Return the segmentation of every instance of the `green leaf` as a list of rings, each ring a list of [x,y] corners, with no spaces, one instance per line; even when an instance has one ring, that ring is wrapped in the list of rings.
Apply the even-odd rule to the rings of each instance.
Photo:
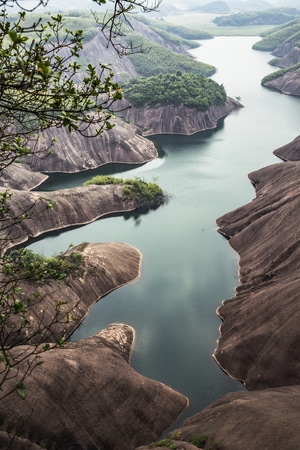
[[[16,383],[17,387],[17,392],[20,397],[24,400],[25,399],[25,395],[26,385],[22,382],[18,382]]]
[[[47,351],[51,348],[49,343],[45,344],[43,347],[43,351]]]

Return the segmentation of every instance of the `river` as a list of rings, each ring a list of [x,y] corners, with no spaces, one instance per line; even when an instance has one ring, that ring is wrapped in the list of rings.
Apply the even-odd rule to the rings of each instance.
[[[244,389],[240,383],[231,379],[220,370],[212,358],[219,332],[220,321],[215,312],[223,299],[232,297],[238,283],[238,258],[225,239],[217,233],[215,220],[224,213],[250,201],[256,195],[247,177],[249,172],[280,161],[272,154],[273,150],[289,142],[299,134],[300,99],[286,96],[262,87],[260,83],[261,78],[275,69],[268,65],[272,55],[251,50],[251,45],[259,39],[254,37],[219,37],[201,42],[201,46],[191,52],[197,59],[218,67],[213,79],[224,85],[229,96],[240,97],[244,108],[231,114],[213,131],[197,134],[191,137],[175,136],[156,137],[154,141],[160,150],[160,158],[143,166],[122,172],[123,177],[138,176],[148,181],[156,181],[170,196],[169,202],[157,210],[144,215],[113,216],[73,230],[52,235],[31,245],[31,249],[48,255],[65,250],[70,243],[121,241],[137,247],[143,255],[141,276],[139,280],[110,294],[99,302],[73,336],[73,340],[89,336],[113,322],[123,322],[135,327],[136,337],[131,360],[132,367],[146,376],[157,379],[188,396],[191,404],[182,417],[191,416],[227,392]],[[90,174],[85,173],[74,176],[56,176],[40,188],[50,189],[73,186],[89,178]],[[99,172],[114,172],[111,166]]]

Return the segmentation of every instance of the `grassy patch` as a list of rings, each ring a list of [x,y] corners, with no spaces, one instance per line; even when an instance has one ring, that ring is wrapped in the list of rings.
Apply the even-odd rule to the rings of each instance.
[[[44,281],[50,279],[61,280],[70,275],[75,276],[79,276],[81,272],[84,261],[82,254],[74,251],[66,254],[63,253],[53,257],[45,257],[39,254],[37,254],[28,249],[21,249],[19,250],[12,250],[5,258],[2,268],[2,272],[12,278]]]
[[[163,191],[156,183],[150,182],[146,182],[138,178],[134,179],[126,179],[118,178],[111,176],[97,176],[89,180],[84,183],[84,186],[94,184],[99,185],[118,184],[123,185],[123,200],[126,202],[130,201],[136,203],[136,209],[143,210],[154,209],[163,204],[166,198]]]

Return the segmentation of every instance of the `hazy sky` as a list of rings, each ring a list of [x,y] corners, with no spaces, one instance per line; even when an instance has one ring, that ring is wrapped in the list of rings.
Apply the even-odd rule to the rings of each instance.
[[[71,9],[97,9],[101,8],[103,10],[107,7],[109,7],[112,3],[108,0],[106,7],[105,5],[101,7],[91,0],[48,0],[48,8],[56,10]],[[161,10],[165,10],[170,6],[173,10],[175,6],[175,8],[182,11],[187,10],[190,5],[194,7],[210,3],[212,2],[209,0],[190,0],[188,3],[187,0],[162,0]],[[229,6],[239,3],[241,4],[246,3],[249,5],[253,4],[254,5],[260,2],[270,4],[270,6],[289,6],[300,7],[300,0],[230,0],[225,0]],[[26,8],[30,9],[36,5],[37,0],[19,0],[22,5],[26,6]],[[156,0],[149,0],[149,5],[151,5]]]

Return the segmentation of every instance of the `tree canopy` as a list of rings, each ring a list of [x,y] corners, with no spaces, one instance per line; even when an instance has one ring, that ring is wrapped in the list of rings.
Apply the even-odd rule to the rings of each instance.
[[[213,21],[215,23],[219,26],[229,26],[240,27],[254,25],[277,25],[285,23],[294,19],[295,17],[300,15],[300,10],[295,8],[271,8],[264,11],[260,11],[242,12],[214,18]]]
[[[110,120],[112,104],[123,97],[120,87],[114,80],[112,68],[100,62],[98,66],[89,65],[83,70],[80,60],[84,36],[82,29],[70,29],[61,13],[38,18],[37,7],[46,5],[49,0],[38,0],[24,4],[21,0],[0,0],[0,88],[0,175],[5,168],[24,155],[37,154],[37,144],[44,130],[64,127],[69,131],[85,135],[93,124],[94,136],[112,127]],[[23,249],[16,249],[7,254],[7,249],[14,247],[18,225],[31,217],[31,210],[25,210],[22,205],[15,202],[11,189],[0,189],[0,399],[16,391],[21,397],[25,397],[26,379],[33,369],[42,362],[40,355],[51,347],[47,341],[52,325],[69,322],[71,313],[68,306],[51,299],[54,313],[49,324],[45,324],[43,313],[37,321],[32,322],[32,310],[41,300],[37,294],[27,295],[22,290],[22,281],[29,279],[40,282],[50,277],[58,282],[70,274],[81,262],[79,255],[70,254],[49,260],[39,257]],[[122,22],[128,22],[127,14],[135,9],[149,11],[159,5],[159,0],[151,4],[146,0],[112,0],[113,9],[104,13],[102,22],[97,21],[109,44],[118,51],[126,51],[125,47],[119,47],[117,40],[122,33]],[[45,208],[56,208],[50,200],[45,199]],[[106,5],[106,0],[92,0],[96,5]],[[27,369],[21,373],[18,366],[25,363]],[[43,147],[42,154],[56,149]],[[63,345],[63,337],[52,345]],[[8,9],[14,6],[20,9],[16,12]],[[2,389],[10,381],[8,391]],[[21,348],[19,344],[26,344],[26,348]]]
[[[211,76],[215,71],[215,67],[212,66],[193,59],[189,56],[181,54],[178,54],[160,45],[154,43],[136,34],[130,33],[125,36],[128,45],[145,49],[147,51],[140,53],[128,54],[131,61],[139,75],[146,77],[157,75],[160,73],[169,73],[171,69],[173,71],[192,72],[206,76]]]
[[[273,28],[267,32],[263,33],[262,39],[253,45],[253,49],[257,50],[266,51],[274,51],[279,45],[293,41],[294,42],[300,41],[300,19],[298,18],[289,22],[278,27]]]
[[[226,92],[223,86],[210,79],[194,73],[184,74],[178,71],[177,73],[163,74],[147,78],[143,77],[131,80],[124,88],[125,97],[136,107],[140,107],[145,105],[154,106],[158,104],[181,104],[203,111],[207,110],[210,105],[221,105],[225,103],[226,99]]]

